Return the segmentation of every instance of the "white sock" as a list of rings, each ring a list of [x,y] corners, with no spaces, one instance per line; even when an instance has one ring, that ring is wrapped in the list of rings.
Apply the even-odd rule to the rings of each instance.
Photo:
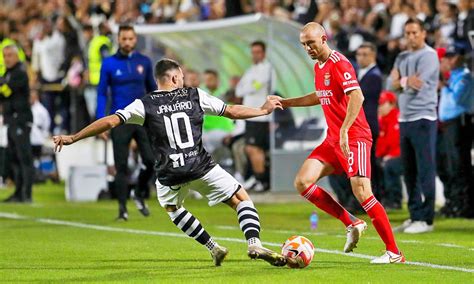
[[[258,238],[252,237],[254,238],[251,238],[247,240],[249,248],[251,246],[263,247],[262,246],[260,239]]]
[[[211,237],[208,242],[205,245],[205,246],[209,251],[213,251],[212,250],[217,244]]]

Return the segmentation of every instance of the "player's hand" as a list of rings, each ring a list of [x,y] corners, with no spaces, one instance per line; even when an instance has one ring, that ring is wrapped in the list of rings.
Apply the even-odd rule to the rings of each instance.
[[[268,115],[269,114],[272,113],[276,108],[283,109],[282,105],[280,101],[280,98],[276,96],[267,96],[266,101],[262,107],[261,108],[261,109],[266,111]]]
[[[424,83],[424,81],[419,78],[419,74],[417,74],[407,77],[407,86],[416,90],[419,91],[422,87]]]
[[[349,147],[348,134],[346,130],[341,129],[340,134],[340,142],[339,140],[340,147],[342,152],[346,158],[349,157],[350,149]]]
[[[74,140],[72,135],[61,135],[57,136],[54,136],[53,139],[54,145],[55,143],[54,150],[56,152],[60,152],[62,149],[63,145],[69,145],[74,143]]]
[[[284,99],[282,97],[273,95],[269,95],[268,97],[267,95],[267,99],[275,100],[280,102],[280,103],[283,108],[283,101]]]

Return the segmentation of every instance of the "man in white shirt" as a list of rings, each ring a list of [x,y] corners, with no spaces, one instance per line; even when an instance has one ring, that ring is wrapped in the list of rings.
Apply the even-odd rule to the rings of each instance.
[[[63,35],[57,30],[53,30],[52,23],[48,20],[46,20],[43,25],[42,37],[34,42],[32,53],[32,68],[38,75],[44,88],[49,88],[49,91],[44,91],[41,96],[41,100],[53,119],[58,111],[55,106],[56,102],[55,102],[58,97],[61,99],[61,113],[63,113],[62,122],[62,128],[67,128],[68,121],[68,108],[66,104],[67,100],[65,98],[63,93],[53,88],[60,84],[65,74],[60,69],[65,57],[64,53],[65,49],[65,40]],[[54,118],[50,126],[50,130],[53,131],[55,127]],[[58,128],[58,131],[62,130]]]
[[[260,106],[265,101],[267,96],[274,94],[276,83],[276,74],[271,64],[266,59],[266,46],[264,42],[260,41],[256,41],[251,44],[251,52],[253,64],[244,74],[236,88],[236,96],[243,99],[243,104],[254,107]],[[253,185],[247,184],[248,188],[257,191],[261,191],[269,189],[269,175],[265,168],[265,153],[269,148],[269,117],[257,117],[246,121],[246,129],[245,133],[246,145],[246,152],[250,160],[253,172],[257,181]]]
[[[42,147],[49,136],[49,130],[51,119],[47,110],[44,106],[40,103],[39,98],[37,91],[31,91],[30,96],[31,109],[33,116],[33,124],[31,129],[30,138],[31,143],[34,162],[34,166],[36,170],[36,173],[38,173],[39,165],[42,151]]]

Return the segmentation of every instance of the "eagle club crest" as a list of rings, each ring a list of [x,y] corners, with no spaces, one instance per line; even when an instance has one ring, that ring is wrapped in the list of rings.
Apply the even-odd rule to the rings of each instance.
[[[324,76],[324,84],[325,86],[329,86],[330,84],[330,80],[331,76],[330,73],[325,73]]]
[[[144,70],[144,67],[142,65],[138,65],[137,67],[137,71],[139,74],[143,74]]]

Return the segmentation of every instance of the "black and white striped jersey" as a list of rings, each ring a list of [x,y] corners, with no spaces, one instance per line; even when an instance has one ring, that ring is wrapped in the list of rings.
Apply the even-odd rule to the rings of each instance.
[[[159,182],[164,185],[169,186],[185,183],[203,176],[213,168],[215,164],[210,155],[204,148],[202,142],[202,127],[204,114],[221,115],[225,112],[226,104],[219,99],[210,95],[198,88],[181,88],[171,91],[164,91],[158,90],[135,101],[122,110],[118,110],[116,113],[124,123],[141,125],[146,128],[156,159],[156,169]]]

